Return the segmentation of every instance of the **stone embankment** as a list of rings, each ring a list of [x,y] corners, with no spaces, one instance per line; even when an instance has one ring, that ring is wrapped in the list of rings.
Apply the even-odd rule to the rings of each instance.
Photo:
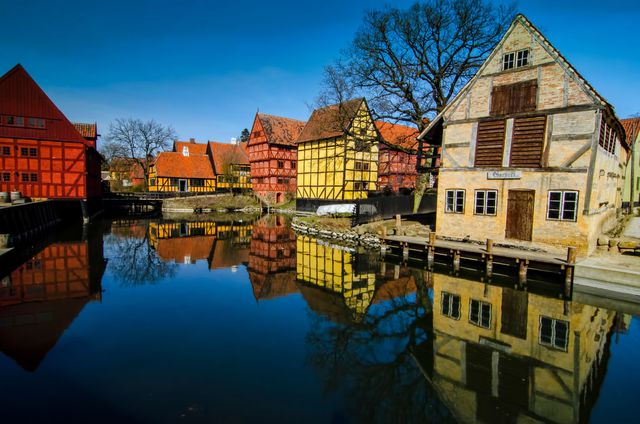
[[[333,241],[344,244],[355,246],[360,246],[372,249],[380,249],[380,239],[376,235],[365,233],[360,234],[352,229],[330,229],[316,223],[303,221],[295,218],[292,223],[292,227],[296,232],[318,238]]]

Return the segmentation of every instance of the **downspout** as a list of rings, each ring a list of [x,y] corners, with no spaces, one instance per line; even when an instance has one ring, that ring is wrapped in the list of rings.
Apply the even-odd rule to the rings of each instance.
[[[591,197],[593,186],[593,180],[595,172],[596,157],[597,157],[600,130],[602,123],[602,108],[595,112],[597,121],[594,132],[592,137],[591,150],[591,154],[590,163],[587,176],[587,184],[585,196],[585,201],[583,209],[583,215],[588,215],[591,201]]]

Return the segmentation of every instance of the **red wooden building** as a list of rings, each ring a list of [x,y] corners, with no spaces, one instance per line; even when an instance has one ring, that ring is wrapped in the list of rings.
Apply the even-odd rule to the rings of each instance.
[[[294,196],[296,189],[296,183],[297,171],[296,167],[297,157],[297,148],[296,141],[306,122],[277,116],[256,113],[248,144],[250,166],[254,193],[270,203],[282,203],[285,199],[285,195]]]
[[[248,271],[254,294],[256,300],[270,299],[298,292],[296,281],[296,236],[284,216],[268,215],[255,223],[252,230],[248,263]]]
[[[381,135],[382,139],[379,145],[379,159],[377,187],[378,190],[390,189],[397,192],[400,188],[415,188],[417,175],[416,166],[417,161],[418,131],[414,128],[402,125],[379,121],[374,122]]]
[[[100,176],[100,169],[102,158],[96,150],[97,131],[88,131],[83,135],[79,131],[54,104],[19,63],[0,79],[0,191],[20,191],[24,197],[39,198],[87,199],[99,197],[101,193]]]

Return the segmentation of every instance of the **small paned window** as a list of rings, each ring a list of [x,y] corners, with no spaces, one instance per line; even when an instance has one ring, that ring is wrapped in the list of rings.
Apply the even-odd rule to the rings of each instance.
[[[559,320],[544,316],[540,316],[539,343],[546,346],[566,351],[568,347],[569,323],[568,321]]]
[[[292,169],[296,169],[296,161],[291,161],[291,167]]]
[[[497,190],[475,190],[475,203],[474,214],[479,215],[496,215],[496,208]]]
[[[21,176],[21,182],[29,182],[29,174],[25,173],[22,173]]]
[[[36,157],[37,155],[37,148],[29,148],[29,156]]]
[[[9,182],[11,179],[11,174],[7,172],[3,172],[5,173],[2,173],[2,178],[3,182]]]
[[[354,190],[359,191],[367,191],[369,183],[367,181],[364,181],[360,182],[355,182],[354,185]]]
[[[456,295],[446,292],[442,292],[442,305],[441,310],[441,314],[457,320],[460,318],[460,306],[461,302],[460,300],[460,296]]]
[[[284,161],[277,161],[277,167],[280,168],[284,168]]]
[[[491,322],[491,304],[489,303],[473,299],[470,302],[469,321],[474,324],[481,327],[486,328],[490,328]]]
[[[1,154],[6,156],[11,155],[11,150],[10,146],[2,146],[1,150]]]
[[[150,181],[150,186],[155,186],[156,184],[156,180],[155,178],[151,178]]]
[[[465,190],[446,190],[446,198],[445,213],[459,213],[463,214],[464,212]]]
[[[529,63],[529,49],[525,49],[515,52],[510,52],[503,55],[503,70],[507,70],[520,67],[527,66]]]
[[[28,125],[29,127],[38,128],[44,128],[45,126],[45,120],[40,118],[30,118],[32,117],[28,118]]]
[[[28,156],[29,154],[29,148],[23,147],[21,149],[20,147],[20,152],[21,156]]]
[[[20,126],[24,126],[24,117],[18,116],[8,116],[7,115],[6,120],[7,125]]]
[[[37,182],[38,180],[38,174],[36,173],[31,173],[30,176],[30,181],[33,182]]]
[[[548,200],[548,204],[547,219],[551,220],[572,221],[576,221],[577,216],[578,198],[578,191],[549,191]]]

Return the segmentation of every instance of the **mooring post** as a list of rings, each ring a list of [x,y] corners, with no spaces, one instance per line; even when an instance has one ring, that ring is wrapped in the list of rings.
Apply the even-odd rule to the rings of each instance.
[[[455,272],[458,272],[460,268],[460,252],[459,250],[455,250],[454,252],[453,259],[453,267]]]
[[[527,280],[528,260],[520,259],[519,264],[519,282],[522,286],[526,285]]]
[[[429,269],[433,266],[435,254],[435,250],[436,234],[435,232],[430,232],[429,234],[429,238],[427,252],[427,262]]]
[[[10,234],[0,234],[0,249],[5,249],[10,247]]]
[[[409,250],[407,242],[402,242],[402,251],[403,261],[404,261],[408,260],[409,256]]]
[[[396,214],[395,217],[395,223],[396,229],[399,229],[401,226],[401,216],[400,214]]]
[[[575,265],[577,252],[575,247],[569,246],[567,252],[567,257],[565,271],[565,296],[568,297],[571,295],[571,292],[573,280],[574,267]]]
[[[488,277],[492,277],[493,259],[492,253],[493,251],[493,240],[491,239],[487,239],[486,242],[486,252],[487,250],[486,259],[486,273]]]

